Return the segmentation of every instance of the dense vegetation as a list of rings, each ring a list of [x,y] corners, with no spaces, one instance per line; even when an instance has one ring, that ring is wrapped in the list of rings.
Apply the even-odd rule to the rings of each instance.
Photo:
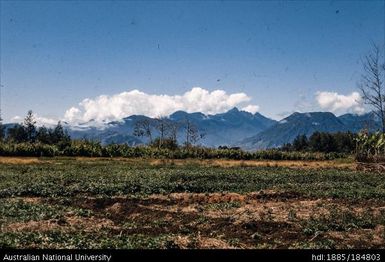
[[[361,133],[355,134],[348,132],[346,133],[340,132],[332,134],[329,133],[315,132],[308,138],[304,135],[300,135],[296,137],[293,143],[287,144],[282,147],[282,150],[292,152],[290,151],[311,152],[338,152],[352,154],[354,153],[357,161],[367,163],[385,163],[385,134],[381,132],[369,133],[366,131],[362,131]]]
[[[132,147],[125,144],[112,144],[103,146],[98,142],[86,140],[72,140],[69,146],[62,149],[56,145],[51,145],[40,143],[0,143],[0,156],[35,156],[40,157],[44,156],[48,157],[57,156],[74,156],[97,157],[123,157],[132,158],[136,157],[147,158],[187,159],[188,158],[211,159],[217,159],[221,158],[243,160],[261,160],[265,159],[274,160],[328,160],[346,157],[346,154],[340,153],[296,152],[287,152],[275,149],[252,152],[243,151],[238,149],[217,149],[201,147],[179,147],[175,149],[167,149],[145,146]]]
[[[294,151],[317,152],[325,152],[323,153],[335,152],[351,154],[355,152],[356,146],[356,141],[357,135],[350,132],[340,132],[332,133],[320,132],[316,131],[309,138],[304,135],[300,135],[296,137],[292,143],[285,144],[282,149],[286,151]]]

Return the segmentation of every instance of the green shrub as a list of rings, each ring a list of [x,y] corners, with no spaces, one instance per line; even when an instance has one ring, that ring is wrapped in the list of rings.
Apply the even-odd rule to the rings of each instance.
[[[0,143],[0,155],[5,156],[34,156],[38,157],[45,156],[50,157],[59,155],[59,151],[57,147],[53,145],[50,145],[38,143],[20,143],[16,144],[10,143]]]
[[[366,133],[368,132],[362,132],[357,135],[355,140],[356,144],[356,160],[362,162],[385,162],[385,134],[378,132],[371,134]]]

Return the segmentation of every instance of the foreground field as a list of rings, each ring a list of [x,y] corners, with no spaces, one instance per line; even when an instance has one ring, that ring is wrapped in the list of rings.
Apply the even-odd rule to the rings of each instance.
[[[188,161],[82,159],[0,158],[0,248],[10,247],[25,248],[381,248],[385,247],[385,174],[354,172],[354,165],[348,161],[331,162],[215,161]]]

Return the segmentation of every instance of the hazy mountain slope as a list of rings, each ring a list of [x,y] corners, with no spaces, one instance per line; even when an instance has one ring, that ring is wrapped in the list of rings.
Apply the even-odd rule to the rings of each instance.
[[[353,114],[345,114],[341,116],[337,117],[349,128],[350,131],[354,132],[358,132],[364,129],[368,129],[371,131],[376,131],[380,129],[381,127],[380,122],[377,116],[372,112],[361,115]]]
[[[208,146],[231,145],[243,138],[248,136],[253,133],[258,133],[276,123],[275,121],[265,117],[258,113],[254,114],[244,111],[240,111],[236,108],[234,108],[225,113],[213,115],[205,115],[201,113],[196,113],[190,114],[180,111],[176,112],[170,116],[170,119],[174,121],[182,122],[187,119],[196,125],[201,132],[205,134],[205,138],[201,140],[202,144]]]
[[[199,141],[199,144],[212,147],[216,147],[220,145],[231,145],[244,138],[262,131],[276,123],[275,121],[265,117],[258,113],[253,114],[234,108],[225,113],[213,115],[207,115],[200,113],[189,113],[182,111],[178,111],[170,115],[168,120],[176,123],[180,123],[182,127],[179,131],[178,136],[178,142],[183,143],[185,139],[185,131],[182,124],[187,120],[196,125],[198,129],[201,133],[205,134],[204,138]],[[74,138],[82,138],[95,139],[100,141],[104,144],[113,143],[127,143],[134,145],[148,142],[147,138],[139,138],[132,136],[135,124],[138,121],[146,119],[154,124],[156,120],[145,116],[137,115],[133,115],[118,121],[108,123],[103,129],[94,127],[84,128],[70,129],[70,135]],[[154,137],[158,133],[153,129]]]
[[[347,131],[350,129],[344,123],[333,114],[328,112],[313,112],[311,113],[294,113],[280,121],[276,124],[254,136],[242,140],[239,144],[242,148],[249,150],[277,147],[294,140],[297,135],[302,134],[309,136],[316,131],[327,132]]]

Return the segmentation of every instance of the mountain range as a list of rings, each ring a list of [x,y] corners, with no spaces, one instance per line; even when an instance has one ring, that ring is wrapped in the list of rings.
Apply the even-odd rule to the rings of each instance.
[[[198,129],[199,132],[205,136],[197,142],[199,144],[210,147],[216,147],[220,145],[236,145],[237,142],[251,135],[256,134],[274,125],[276,121],[265,117],[258,113],[253,114],[234,108],[225,113],[210,115],[206,115],[202,113],[189,113],[182,111],[178,111],[170,115],[166,120],[176,123],[182,123],[187,120]],[[144,137],[138,138],[133,135],[135,124],[139,121],[147,120],[155,126],[155,119],[141,115],[134,115],[122,119],[122,121],[118,121],[107,123],[103,128],[89,127],[81,127],[73,128],[67,125],[67,127],[72,138],[85,138],[99,140],[102,144],[117,143],[127,143],[131,145],[136,145],[148,142],[148,138]],[[185,136],[185,130],[182,126],[177,135],[178,143],[183,143]],[[154,136],[158,135],[156,130],[152,129]]]
[[[309,136],[316,131],[325,132],[331,132],[346,131],[357,132],[367,127],[372,131],[380,128],[380,124],[373,113],[368,113],[363,115],[347,114],[337,117],[333,113],[327,112],[294,113],[287,117],[279,121],[272,120],[258,113],[253,114],[234,108],[224,113],[212,115],[206,115],[200,112],[194,113],[189,113],[182,111],[178,111],[170,115],[167,119],[172,122],[180,123],[188,119],[205,136],[198,143],[205,146],[212,147],[217,147],[221,145],[232,146],[237,146],[247,150],[255,150],[282,146],[284,144],[293,141],[296,136],[303,134]],[[100,140],[103,144],[116,143],[127,143],[131,145],[136,145],[149,142],[147,138],[140,138],[133,136],[134,126],[137,121],[146,120],[153,123],[155,119],[140,115],[133,115],[119,121],[107,123],[104,128],[88,127],[81,129],[73,129],[69,128],[71,136],[75,138],[86,138]],[[185,135],[182,128],[178,133],[178,142],[183,144]],[[156,131],[152,129],[152,132],[156,135]]]
[[[331,132],[346,131],[357,132],[365,128],[374,131],[380,129],[380,122],[374,113],[367,113],[362,115],[350,114],[346,114],[338,117],[329,112],[322,112],[294,113],[279,121],[270,119],[258,113],[254,114],[234,108],[226,112],[213,115],[206,115],[200,112],[194,113],[189,113],[182,111],[177,111],[165,119],[172,123],[183,123],[187,120],[195,126],[204,137],[196,143],[208,147],[228,146],[239,147],[246,150],[254,150],[278,147],[286,143],[292,142],[296,136],[303,134],[309,136],[316,131],[325,132]],[[96,127],[92,120],[77,126],[72,126],[67,123],[63,123],[72,138],[78,139],[85,138],[101,141],[102,144],[119,143],[126,143],[130,145],[139,145],[149,142],[147,137],[137,137],[133,135],[135,123],[145,120],[155,125],[156,119],[141,115],[133,115],[124,118],[120,121],[109,122],[100,127]],[[182,126],[177,133],[177,139],[180,144],[184,142],[186,130]],[[154,136],[157,136],[157,132],[153,127],[152,132]],[[10,126],[13,124],[8,124],[5,126]]]

